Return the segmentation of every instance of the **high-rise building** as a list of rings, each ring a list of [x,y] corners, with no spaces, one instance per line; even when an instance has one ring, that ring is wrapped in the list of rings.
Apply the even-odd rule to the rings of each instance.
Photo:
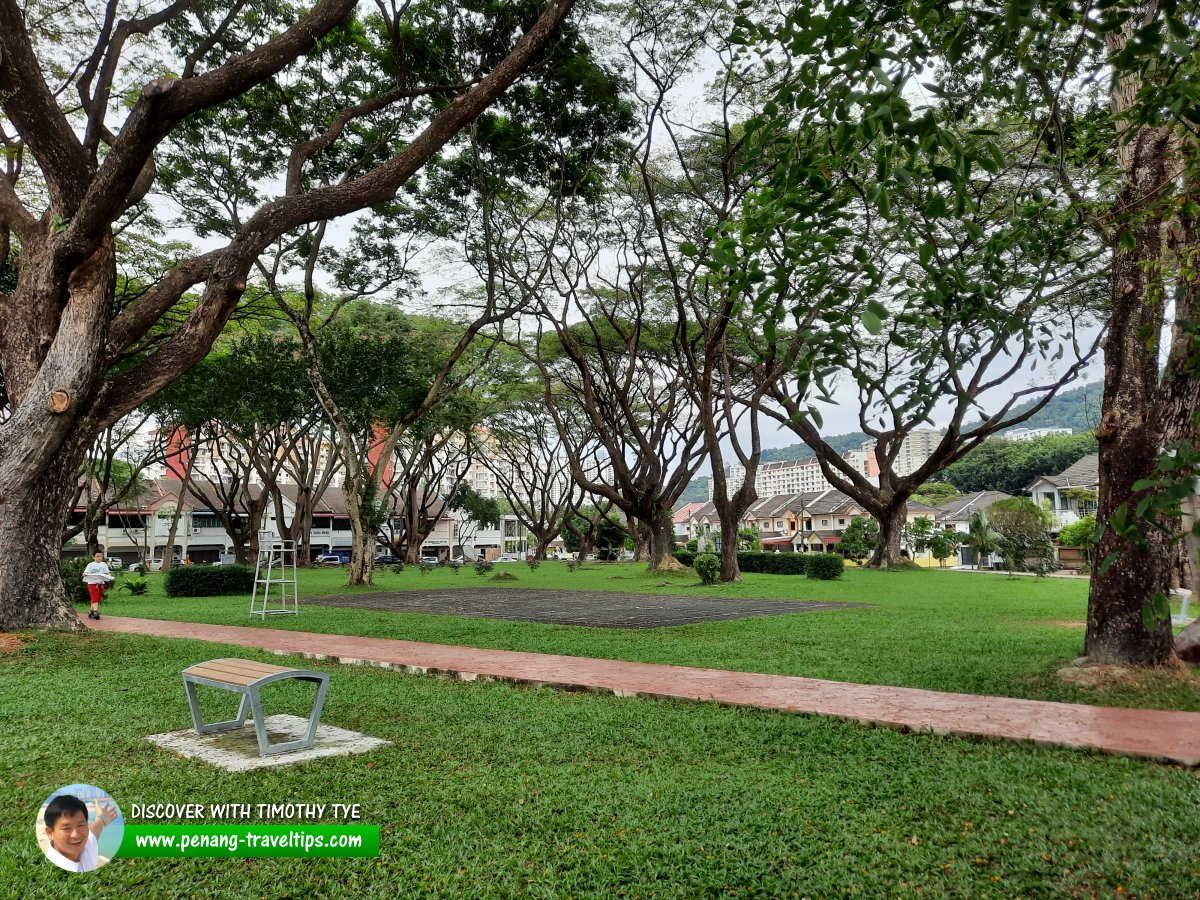
[[[902,442],[893,465],[894,474],[902,476],[913,473],[928,460],[941,442],[944,433],[940,428],[913,429]],[[874,451],[876,442],[869,439],[860,446],[863,451]]]
[[[765,497],[790,494],[817,493],[833,489],[822,472],[819,462],[814,458],[807,459],[760,463],[755,480],[755,488],[759,497]],[[878,474],[873,452],[866,450],[851,450],[842,456],[857,471],[870,478]],[[727,478],[729,492],[737,490],[745,481],[745,467],[739,464],[730,466]],[[710,478],[708,499],[712,500],[713,486]]]

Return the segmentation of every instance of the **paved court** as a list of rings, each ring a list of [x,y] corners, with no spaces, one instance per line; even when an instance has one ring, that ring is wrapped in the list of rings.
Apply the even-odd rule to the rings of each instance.
[[[732,598],[676,595],[653,595],[610,592],[584,592],[547,589],[465,588],[374,593],[301,599],[302,604],[357,608],[381,611],[423,613],[568,625],[637,629],[642,629],[854,607],[865,604]]]

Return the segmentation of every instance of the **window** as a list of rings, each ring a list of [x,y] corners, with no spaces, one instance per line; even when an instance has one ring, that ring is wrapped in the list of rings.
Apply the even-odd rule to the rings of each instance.
[[[829,519],[822,519],[820,523],[824,526],[828,526],[830,521]]]
[[[220,520],[216,515],[210,512],[204,512],[202,513],[192,512],[192,526],[198,528],[218,528],[222,527]]]
[[[845,518],[839,518],[838,521],[838,526],[842,526],[846,525],[846,521]]]

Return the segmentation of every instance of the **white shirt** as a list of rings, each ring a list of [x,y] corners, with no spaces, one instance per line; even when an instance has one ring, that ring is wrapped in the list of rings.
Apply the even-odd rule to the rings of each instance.
[[[87,872],[95,870],[99,864],[98,844],[95,835],[89,831],[87,840],[83,851],[78,862],[72,860],[58,851],[51,843],[47,849],[46,854],[50,861],[64,870],[74,872]]]
[[[111,574],[109,567],[106,563],[93,561],[87,565],[83,573],[82,582],[90,584],[105,584],[115,580]]]

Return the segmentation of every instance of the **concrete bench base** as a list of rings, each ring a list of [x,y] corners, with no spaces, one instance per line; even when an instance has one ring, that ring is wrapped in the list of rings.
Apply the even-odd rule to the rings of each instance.
[[[223,732],[242,727],[249,713],[253,719],[261,757],[313,748],[329,680],[328,674],[311,670],[302,670],[234,658],[212,660],[189,667],[182,674],[195,731],[200,734]],[[296,679],[316,682],[319,688],[303,739],[270,744],[259,692],[264,685],[289,679]],[[241,694],[237,718],[222,722],[204,722],[196,691],[197,683]]]

